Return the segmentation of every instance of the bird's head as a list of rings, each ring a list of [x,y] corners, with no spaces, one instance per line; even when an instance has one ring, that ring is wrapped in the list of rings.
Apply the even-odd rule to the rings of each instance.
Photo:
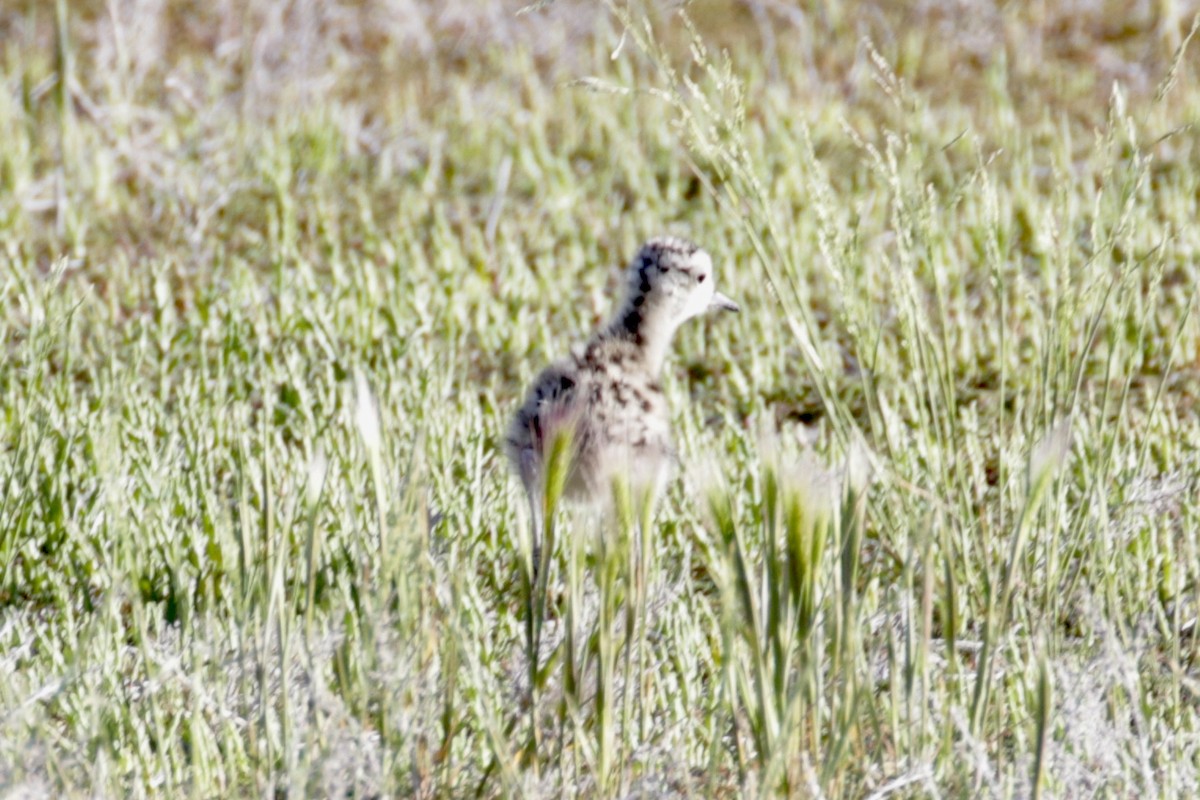
[[[705,250],[681,238],[665,236],[651,239],[644,244],[628,268],[628,293],[627,308],[647,319],[656,319],[671,331],[687,320],[711,310],[739,311],[738,306],[731,299],[717,291],[712,258]]]

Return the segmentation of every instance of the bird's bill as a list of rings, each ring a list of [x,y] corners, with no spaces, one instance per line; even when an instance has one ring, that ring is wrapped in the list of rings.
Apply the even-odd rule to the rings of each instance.
[[[740,311],[739,307],[733,300],[719,292],[715,292],[708,306],[708,310],[720,310],[731,311],[736,313]]]

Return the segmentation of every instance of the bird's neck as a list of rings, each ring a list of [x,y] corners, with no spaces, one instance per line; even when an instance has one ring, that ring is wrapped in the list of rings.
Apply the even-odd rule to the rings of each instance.
[[[661,372],[672,338],[678,326],[661,310],[648,310],[645,305],[638,307],[631,302],[625,304],[605,330],[605,337],[624,340],[631,343],[645,371],[649,374],[656,376]]]

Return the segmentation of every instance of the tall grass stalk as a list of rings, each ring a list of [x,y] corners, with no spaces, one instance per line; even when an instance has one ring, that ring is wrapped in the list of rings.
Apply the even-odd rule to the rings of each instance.
[[[864,486],[846,470],[834,473],[822,468],[812,455],[784,467],[769,460],[762,469],[761,551],[755,554],[732,512],[727,489],[709,488],[709,511],[720,538],[713,570],[733,611],[724,617],[726,657],[732,665],[728,683],[736,702],[734,720],[745,718],[754,744],[741,768],[760,777],[764,791],[798,792],[810,781],[799,769],[798,752],[819,765],[822,785],[834,784],[857,727],[858,673],[861,669],[860,608],[857,600],[865,506]],[[838,679],[827,684],[822,677],[827,666]]]
[[[530,534],[523,549],[522,585],[524,593],[529,723],[527,754],[536,777],[540,771],[542,734],[539,716],[539,691],[543,678],[541,671],[541,642],[546,613],[550,570],[556,545],[557,513],[571,467],[574,430],[572,425],[563,425],[552,431],[542,458],[544,466],[543,485],[532,500],[540,505],[540,532],[536,517],[531,523]]]
[[[1063,468],[1069,452],[1071,433],[1069,420],[1063,420],[1032,448],[1029,458],[1027,496],[1010,543],[1010,548],[997,580],[988,582],[987,610],[971,708],[971,723],[976,736],[981,731],[993,674],[995,654],[1010,618],[1012,597],[1018,570],[1024,561],[1026,547],[1037,516],[1042,509],[1053,481]]]

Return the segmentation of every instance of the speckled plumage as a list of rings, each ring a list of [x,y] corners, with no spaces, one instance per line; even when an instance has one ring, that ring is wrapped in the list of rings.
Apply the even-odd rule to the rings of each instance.
[[[507,431],[506,450],[530,497],[537,524],[543,465],[557,427],[574,426],[572,459],[564,492],[569,499],[589,501],[609,498],[615,477],[625,475],[634,491],[657,493],[667,474],[672,452],[668,408],[658,379],[672,336],[681,323],[714,307],[737,311],[735,303],[715,292],[711,257],[696,245],[675,237],[658,237],[645,243],[627,270],[628,282],[624,299],[610,323],[595,333],[584,347],[544,370],[535,381]]]

